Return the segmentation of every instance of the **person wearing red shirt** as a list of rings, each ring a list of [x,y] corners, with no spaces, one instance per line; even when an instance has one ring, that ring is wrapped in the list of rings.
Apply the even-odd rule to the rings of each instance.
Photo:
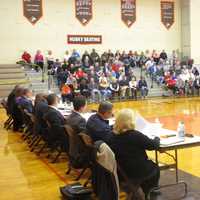
[[[78,71],[75,72],[75,77],[79,80],[84,77],[85,74],[81,68],[78,68]]]
[[[31,63],[31,55],[26,51],[24,51],[24,52],[21,58],[23,58],[21,59],[27,63]]]
[[[34,62],[37,66],[36,65],[35,70],[38,72],[39,71],[38,66],[42,69],[40,70],[43,70],[44,62],[44,58],[40,50],[39,49],[36,53],[34,60]]]

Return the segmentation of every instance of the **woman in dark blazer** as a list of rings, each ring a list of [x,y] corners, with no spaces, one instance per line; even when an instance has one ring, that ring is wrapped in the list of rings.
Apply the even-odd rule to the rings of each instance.
[[[147,199],[147,197],[151,189],[157,186],[159,181],[160,175],[160,171],[158,166],[152,161],[148,157],[145,150],[155,150],[159,148],[160,138],[150,139],[146,136],[138,131],[135,130],[135,116],[134,112],[130,109],[122,109],[118,114],[114,127],[114,131],[115,135],[112,137],[110,145],[115,154],[118,163],[121,169],[131,181],[136,182],[140,182],[144,193]]]

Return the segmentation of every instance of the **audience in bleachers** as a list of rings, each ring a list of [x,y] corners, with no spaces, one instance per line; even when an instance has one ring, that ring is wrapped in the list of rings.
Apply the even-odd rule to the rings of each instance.
[[[121,97],[122,98],[132,98],[137,99],[137,96],[144,98],[148,95],[149,87],[144,79],[145,74],[151,78],[153,82],[157,83],[160,86],[172,91],[174,95],[183,95],[198,94],[198,88],[193,84],[196,84],[195,79],[198,79],[199,71],[197,68],[193,67],[193,61],[189,59],[187,63],[181,62],[176,51],[173,51],[171,55],[166,53],[164,50],[160,53],[153,49],[152,53],[149,51],[139,53],[130,51],[127,53],[118,51],[114,54],[111,50],[100,55],[93,49],[91,53],[85,51],[82,56],[75,48],[70,56],[68,51],[65,52],[64,59],[60,61],[54,57],[52,51],[48,51],[46,58],[46,62],[48,67],[48,74],[54,76],[57,83],[62,92],[61,86],[66,83],[71,88],[71,92],[73,96],[80,93],[93,101],[104,99],[105,100],[115,98]],[[44,62],[44,58],[40,50],[38,50],[35,56],[34,63],[38,65],[34,66],[36,70],[43,69]],[[135,66],[141,68],[141,80],[135,80],[132,84],[129,82],[135,78],[134,71]],[[182,88],[179,90],[177,79],[180,79],[184,82]],[[70,82],[70,79],[76,82],[75,85]],[[31,57],[27,56],[29,58],[26,62],[30,62]],[[24,51],[25,57],[28,53]],[[95,97],[97,94],[98,98]]]

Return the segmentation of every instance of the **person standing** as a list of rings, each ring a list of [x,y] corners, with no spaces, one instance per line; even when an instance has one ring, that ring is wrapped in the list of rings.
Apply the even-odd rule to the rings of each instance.
[[[54,64],[54,58],[53,54],[51,50],[49,50],[46,58],[47,62],[47,66],[48,70],[51,70]]]
[[[38,73],[39,71],[38,65],[42,71],[43,70],[44,64],[44,58],[40,50],[39,49],[36,53],[34,60],[35,65],[36,63],[35,69]]]

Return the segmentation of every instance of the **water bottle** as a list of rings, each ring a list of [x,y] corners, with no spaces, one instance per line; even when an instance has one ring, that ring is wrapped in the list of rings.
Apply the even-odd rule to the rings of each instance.
[[[180,138],[184,138],[185,136],[185,126],[183,121],[182,121],[180,122],[179,122],[177,130],[177,136]]]

